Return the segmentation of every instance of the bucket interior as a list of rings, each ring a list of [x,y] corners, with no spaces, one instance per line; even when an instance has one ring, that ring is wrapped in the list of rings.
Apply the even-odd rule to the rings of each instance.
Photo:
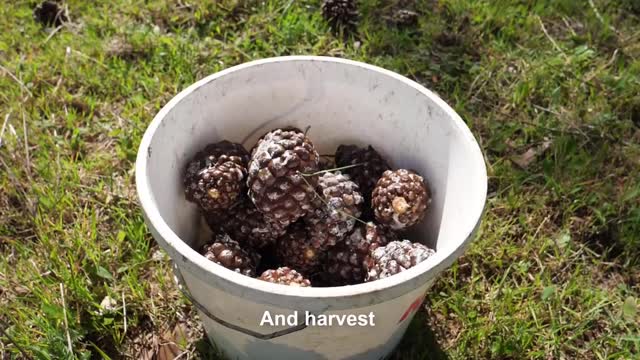
[[[432,201],[425,221],[415,228],[409,239],[424,243],[440,252],[453,251],[463,243],[478,221],[478,208],[482,208],[486,191],[486,179],[483,162],[474,139],[455,113],[436,97],[404,79],[385,71],[376,70],[353,63],[300,59],[247,66],[203,81],[169,110],[152,137],[148,151],[147,174],[148,183],[162,218],[183,241],[197,249],[209,236],[195,206],[185,200],[182,182],[182,173],[189,158],[207,144],[225,139],[243,143],[249,151],[260,136],[271,129],[285,126],[310,127],[308,134],[321,154],[332,154],[339,144],[371,145],[390,161],[391,167],[413,169],[425,177],[432,194]]]

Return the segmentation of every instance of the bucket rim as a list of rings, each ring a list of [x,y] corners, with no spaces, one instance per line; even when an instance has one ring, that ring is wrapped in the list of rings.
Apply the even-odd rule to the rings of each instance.
[[[369,305],[386,301],[398,297],[424,283],[433,275],[447,267],[462,253],[478,228],[486,205],[487,176],[485,160],[479,145],[470,130],[459,115],[443,100],[433,92],[414,81],[397,73],[374,65],[347,59],[322,56],[297,55],[265,58],[244,63],[214,73],[192,84],[173,97],[154,117],[146,129],[138,149],[135,167],[136,189],[146,222],[152,232],[158,234],[155,239],[177,264],[205,281],[213,275],[218,282],[227,282],[227,288],[241,287],[243,297],[250,296],[261,302],[282,306],[281,296],[297,298],[303,301],[339,299],[375,295],[365,302]],[[465,231],[466,237],[458,246],[444,251],[438,251],[426,260],[415,266],[390,277],[367,283],[345,286],[308,288],[285,286],[242,275],[208,260],[179,237],[164,220],[159,211],[147,177],[147,162],[152,153],[151,144],[156,131],[165,118],[177,104],[206,84],[228,75],[248,68],[282,62],[316,62],[331,63],[362,68],[394,79],[412,88],[435,103],[451,120],[460,133],[466,138],[472,162],[482,176],[478,180],[482,192],[480,200],[473,204],[467,204],[476,222]]]

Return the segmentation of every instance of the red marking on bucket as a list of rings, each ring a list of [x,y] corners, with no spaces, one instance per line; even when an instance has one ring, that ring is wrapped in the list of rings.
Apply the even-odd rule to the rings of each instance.
[[[402,322],[403,321],[412,313],[418,310],[424,299],[424,296],[420,296],[410,305],[399,320],[398,323]]]

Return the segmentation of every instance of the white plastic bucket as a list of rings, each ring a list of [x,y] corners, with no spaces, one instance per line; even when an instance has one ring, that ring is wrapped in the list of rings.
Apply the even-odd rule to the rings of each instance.
[[[471,132],[457,114],[441,99],[420,85],[396,73],[363,63],[327,57],[297,56],[265,59],[236,66],[212,75],[192,85],[172,99],[154,118],[142,139],[136,162],[136,185],[146,222],[154,237],[174,261],[177,275],[190,298],[198,308],[208,336],[230,359],[380,359],[388,355],[399,342],[435,277],[458,257],[473,237],[480,222],[486,198],[487,180],[483,155]],[[249,149],[268,130],[289,125],[304,128],[310,126],[309,135],[321,153],[331,153],[341,143],[371,144],[396,167],[415,169],[425,177],[431,188],[433,199],[426,220],[411,236],[411,240],[424,242],[437,250],[435,255],[415,267],[383,280],[350,286],[325,288],[302,288],[277,285],[241,275],[207,260],[195,250],[207,239],[206,228],[193,205],[184,199],[181,176],[187,159],[206,144],[224,139],[242,143]],[[338,325],[324,326],[305,324],[305,312],[317,315],[374,315],[373,325],[359,326]],[[298,314],[296,321],[280,326],[259,325],[267,310],[271,316]]]

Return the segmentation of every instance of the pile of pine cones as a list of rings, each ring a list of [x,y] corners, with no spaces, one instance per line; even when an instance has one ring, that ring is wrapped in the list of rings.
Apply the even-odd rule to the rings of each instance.
[[[280,128],[263,135],[250,153],[239,144],[223,141],[206,146],[189,161],[184,174],[185,195],[187,200],[198,205],[214,235],[211,241],[200,252],[208,259],[231,270],[266,281],[293,286],[340,286],[372,281],[388,277],[411,267],[431,256],[435,252],[421,244],[401,239],[401,232],[418,223],[424,218],[431,197],[422,177],[409,169],[392,170],[388,163],[373,147],[361,148],[354,145],[339,145],[334,157],[321,157],[306,133],[296,128]]]

